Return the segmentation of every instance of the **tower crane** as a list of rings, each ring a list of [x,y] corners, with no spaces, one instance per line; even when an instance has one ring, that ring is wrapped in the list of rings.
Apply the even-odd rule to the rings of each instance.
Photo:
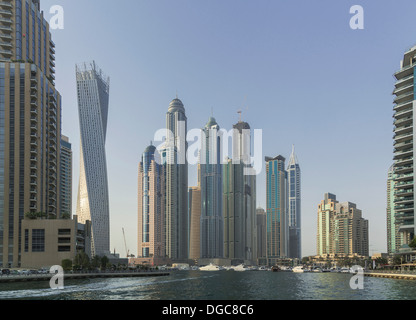
[[[130,255],[129,252],[128,248],[127,247],[126,241],[124,228],[122,228],[124,241],[126,252],[127,258],[134,257],[134,255]]]

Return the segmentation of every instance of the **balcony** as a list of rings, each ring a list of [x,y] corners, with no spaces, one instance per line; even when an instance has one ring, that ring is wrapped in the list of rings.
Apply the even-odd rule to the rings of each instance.
[[[0,48],[0,55],[2,55],[6,57],[11,57],[13,54],[11,50],[1,50]]]
[[[405,93],[398,96],[394,99],[394,103],[398,104],[403,103],[412,102],[414,99],[414,95],[413,91],[411,92]]]
[[[399,135],[406,133],[413,132],[413,124],[411,123],[406,125],[405,125],[394,128],[393,132]]]
[[[395,196],[398,197],[409,197],[414,195],[414,189],[397,189],[394,193]]]
[[[414,174],[412,173],[408,173],[410,174],[405,174],[397,175],[395,179],[393,180],[396,181],[404,181],[413,180]]]
[[[13,7],[11,3],[4,1],[0,1],[0,7],[10,9],[14,8]]]
[[[396,211],[397,212],[401,211],[399,212],[409,211],[414,209],[414,205],[412,204],[408,205],[395,205],[394,208]]]
[[[395,153],[394,158],[392,159],[397,160],[403,158],[404,158],[408,157],[413,156],[413,150],[412,148],[410,149],[406,149],[402,151],[396,152]]]
[[[398,104],[395,108],[396,112],[394,115],[394,118],[398,119],[403,116],[409,116],[412,114],[413,110],[413,102],[412,104],[406,103],[407,104],[403,104],[400,106],[410,105],[410,107],[404,108],[398,108],[399,106]]]
[[[3,25],[0,25],[0,30],[4,32],[5,33],[9,34],[12,33],[13,29],[11,27]]]
[[[0,10],[0,15],[2,16],[6,16],[11,18],[13,14],[11,10]]]
[[[404,166],[402,167],[395,167],[394,172],[397,174],[402,174],[406,173],[410,171],[413,172],[413,166]]]
[[[405,133],[403,134],[397,134],[393,136],[395,137],[393,137],[397,144],[398,143],[403,142],[410,139],[413,139],[413,133]]]
[[[413,89],[414,87],[412,82],[410,85],[407,85],[396,88],[393,93],[394,95],[398,95],[407,93],[412,92],[413,94]],[[407,77],[407,79],[410,79],[414,77],[412,75],[411,77]]]
[[[413,117],[409,116],[407,117],[398,119],[394,121],[394,125],[396,126],[409,124],[412,123],[413,119]]]
[[[413,70],[414,66],[413,64],[410,65],[405,67],[395,73],[394,75],[398,81],[409,76],[413,74]]]
[[[5,23],[3,24],[9,25],[13,24],[13,21],[11,19],[5,18],[0,18],[0,23]]]

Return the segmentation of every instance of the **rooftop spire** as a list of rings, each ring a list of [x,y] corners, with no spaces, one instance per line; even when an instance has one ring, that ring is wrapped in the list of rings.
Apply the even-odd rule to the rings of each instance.
[[[289,166],[298,164],[298,160],[295,153],[295,147],[296,146],[292,145],[292,153],[290,157],[289,164]]]

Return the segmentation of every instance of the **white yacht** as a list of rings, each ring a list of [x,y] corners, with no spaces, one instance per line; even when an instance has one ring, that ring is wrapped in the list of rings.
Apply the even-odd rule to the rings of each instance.
[[[241,271],[239,272],[244,271],[250,270],[248,268],[241,264],[241,265],[234,267],[233,268],[234,271]]]
[[[292,270],[293,272],[298,273],[304,273],[305,271],[303,267],[304,266],[296,266],[298,267],[294,267]]]
[[[202,271],[220,271],[220,268],[218,266],[211,263],[212,264],[206,265],[208,266],[200,267],[199,270]]]

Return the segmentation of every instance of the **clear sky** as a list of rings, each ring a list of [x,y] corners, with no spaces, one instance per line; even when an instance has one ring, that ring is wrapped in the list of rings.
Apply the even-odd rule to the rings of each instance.
[[[303,256],[316,254],[317,207],[326,192],[335,193],[340,202],[349,201],[357,204],[370,224],[370,253],[386,251],[386,178],[393,156],[393,73],[398,70],[404,52],[416,43],[416,2],[412,0],[385,1],[309,0],[123,0],[41,0],[41,8],[48,20],[53,16],[48,12],[52,5],[61,5],[64,10],[64,30],[52,30],[56,51],[56,86],[63,97],[63,134],[69,136],[74,152],[73,208],[75,213],[79,171],[79,126],[76,94],[75,63],[94,60],[111,79],[109,119],[106,144],[110,198],[111,249],[126,255],[121,228],[125,228],[127,244],[131,253],[137,254],[137,167],[142,153],[149,144],[157,130],[165,127],[165,116],[170,102],[177,94],[185,105],[189,129],[203,127],[212,111],[219,125],[229,131],[238,120],[237,110],[243,109],[243,120],[249,122],[252,128],[263,130],[263,156],[283,155],[288,160],[294,143],[302,171],[302,218]],[[365,30],[351,30],[350,25],[350,7],[357,4],[364,8]],[[258,176],[258,206],[265,206],[265,172]],[[196,185],[195,168],[190,168],[190,185]]]

